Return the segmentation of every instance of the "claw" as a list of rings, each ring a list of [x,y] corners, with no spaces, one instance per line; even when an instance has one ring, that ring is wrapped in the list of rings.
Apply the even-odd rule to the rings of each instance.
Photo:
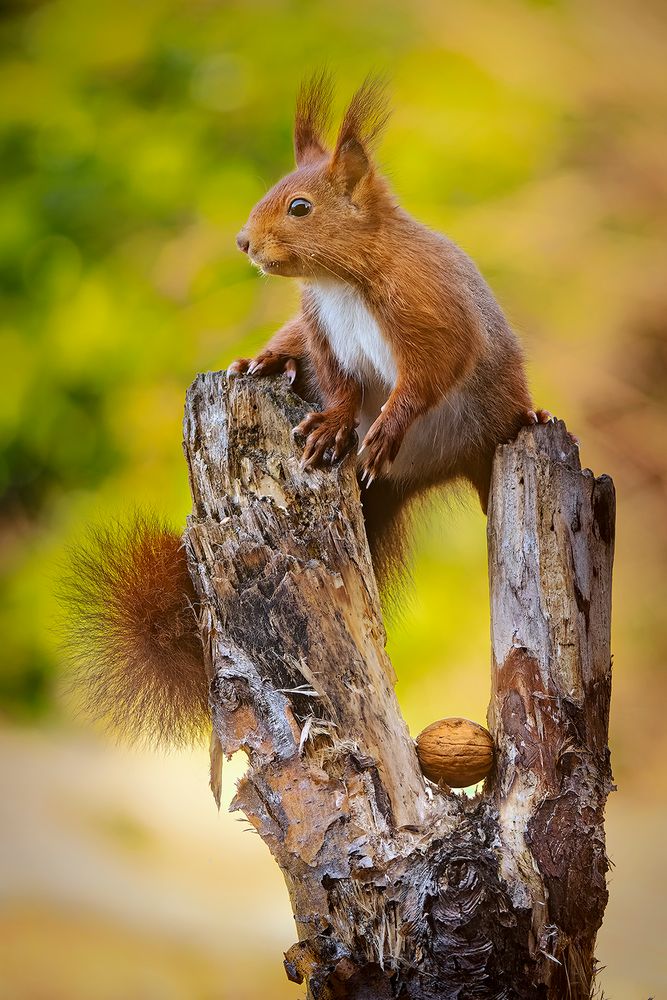
[[[290,384],[293,384],[296,378],[297,374],[297,366],[295,360],[288,360],[285,365],[284,374]]]
[[[312,465],[313,460],[314,456],[306,447],[302,456],[300,463],[300,468],[303,470],[309,469]]]
[[[227,376],[235,376],[243,373],[243,362],[236,360],[229,365],[227,369]]]

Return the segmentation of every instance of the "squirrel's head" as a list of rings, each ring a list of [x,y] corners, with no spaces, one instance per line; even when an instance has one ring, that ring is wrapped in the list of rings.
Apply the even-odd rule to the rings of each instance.
[[[355,278],[361,270],[357,262],[393,206],[388,186],[374,166],[371,148],[388,120],[386,89],[380,79],[368,78],[354,96],[343,118],[333,150],[327,148],[325,138],[331,115],[332,85],[327,74],[320,74],[301,87],[297,100],[294,130],[296,170],[277,183],[254,208],[237,238],[237,244],[264,273],[316,279],[328,277]]]

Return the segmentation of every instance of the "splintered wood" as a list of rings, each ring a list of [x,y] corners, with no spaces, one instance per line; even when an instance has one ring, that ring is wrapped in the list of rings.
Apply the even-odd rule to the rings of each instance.
[[[425,780],[394,694],[394,674],[384,648],[385,636],[364,530],[353,458],[329,470],[303,470],[292,430],[310,409],[282,380],[200,375],[187,394],[184,443],[194,504],[185,541],[198,598],[202,638],[209,662],[214,756],[244,750],[250,761],[232,808],[242,809],[278,862],[289,888],[299,941],[286,953],[285,972],[314,999],[402,997],[427,1000],[589,997],[595,939],[606,901],[603,808],[611,780],[606,739],[610,688],[609,621],[614,512],[612,481],[580,471],[577,452],[561,423],[531,428],[497,452],[488,530],[493,658],[490,726],[496,742],[496,766],[482,794],[473,799],[446,793]]]

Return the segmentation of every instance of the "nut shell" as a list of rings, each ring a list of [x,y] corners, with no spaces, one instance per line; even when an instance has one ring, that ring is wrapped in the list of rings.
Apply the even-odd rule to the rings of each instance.
[[[448,718],[433,723],[424,729],[416,739],[417,754],[423,775],[435,783],[443,782],[452,787],[464,787],[474,784],[487,776],[493,764],[494,746],[490,733],[481,725],[463,718]]]

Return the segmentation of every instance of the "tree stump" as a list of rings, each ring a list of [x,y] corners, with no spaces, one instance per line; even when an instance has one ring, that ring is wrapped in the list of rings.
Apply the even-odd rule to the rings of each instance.
[[[363,523],[353,456],[331,470],[303,470],[292,430],[310,409],[283,381],[216,374],[199,375],[187,396],[184,443],[194,503],[186,534],[187,556],[198,596],[201,631],[209,670],[214,759],[244,749],[250,762],[231,808],[242,810],[271,850],[288,884],[298,939],[284,957],[288,977],[306,985],[309,998],[484,1000],[588,998],[592,983],[594,942],[606,901],[603,810],[611,782],[607,736],[610,689],[610,599],[615,499],[611,481],[580,470],[577,449],[561,423],[525,429],[516,441],[497,449],[488,526],[493,660],[489,722],[496,744],[496,768],[477,797],[452,794],[425,781],[398,705]]]

